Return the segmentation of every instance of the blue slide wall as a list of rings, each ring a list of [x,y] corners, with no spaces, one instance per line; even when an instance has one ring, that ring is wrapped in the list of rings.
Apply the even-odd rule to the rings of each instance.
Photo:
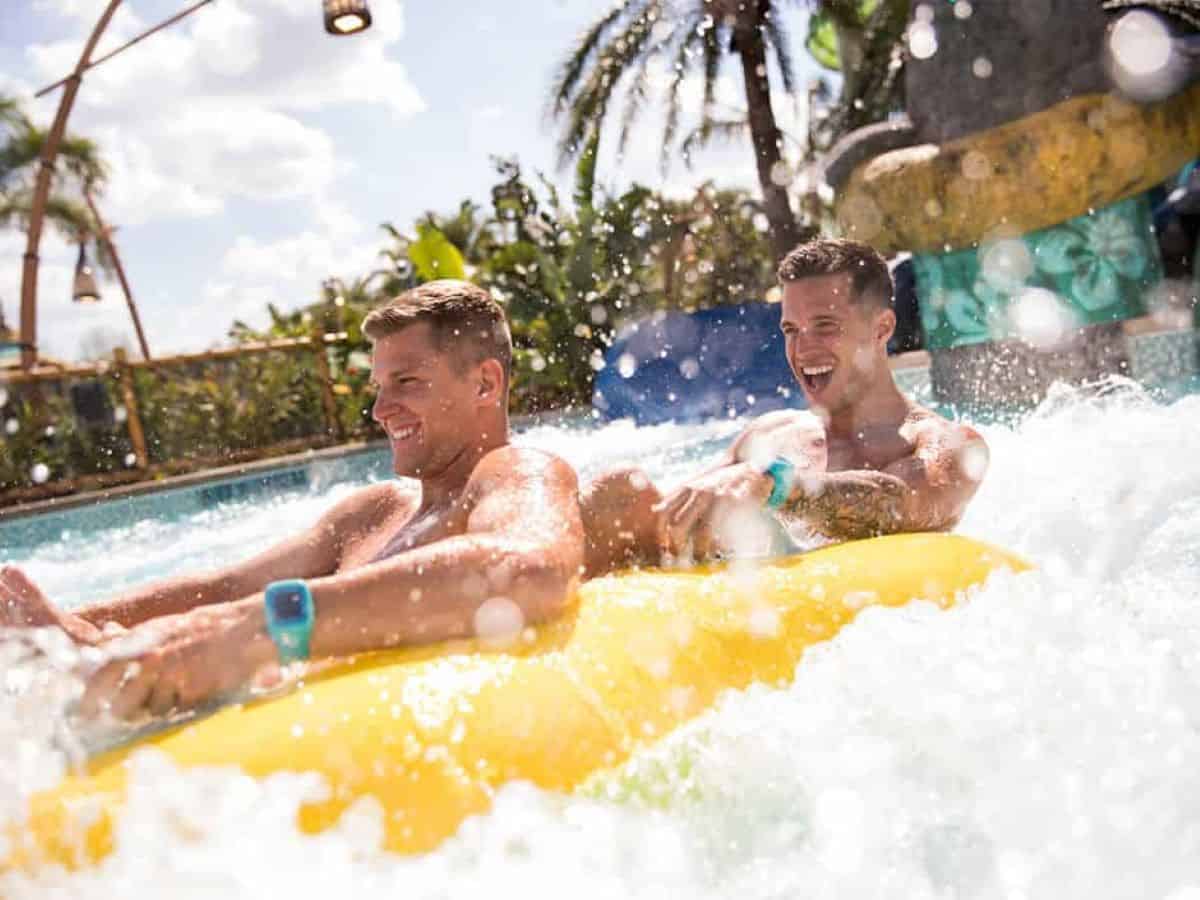
[[[788,367],[779,325],[780,305],[753,302],[722,306],[695,312],[660,312],[623,327],[605,357],[606,367],[596,374],[593,406],[608,420],[630,418],[642,425],[668,421],[692,421],[760,413],[783,408],[805,408],[806,402]]]

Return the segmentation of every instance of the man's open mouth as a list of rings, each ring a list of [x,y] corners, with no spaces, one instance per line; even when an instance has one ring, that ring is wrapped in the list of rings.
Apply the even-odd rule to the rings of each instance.
[[[393,426],[388,428],[388,432],[393,442],[399,443],[410,440],[418,435],[419,430],[419,426],[414,424],[406,426]]]
[[[812,393],[820,393],[830,382],[834,369],[833,365],[823,365],[821,366],[806,366],[800,368],[801,379],[805,388]]]

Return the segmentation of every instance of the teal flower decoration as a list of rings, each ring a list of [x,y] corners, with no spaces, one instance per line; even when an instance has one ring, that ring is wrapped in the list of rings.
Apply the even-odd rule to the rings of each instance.
[[[1038,268],[1051,275],[1069,277],[1069,292],[1074,301],[1085,310],[1095,312],[1121,303],[1126,298],[1122,279],[1139,280],[1151,265],[1147,242],[1137,226],[1137,217],[1123,204],[1117,204],[1088,216],[1078,218],[1061,226],[1043,231],[1035,238],[1035,257]]]

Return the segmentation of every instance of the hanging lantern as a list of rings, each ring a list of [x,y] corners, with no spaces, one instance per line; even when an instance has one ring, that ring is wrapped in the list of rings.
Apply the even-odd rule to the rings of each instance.
[[[82,240],[79,245],[79,254],[73,282],[73,301],[81,303],[92,303],[97,302],[101,299],[97,283],[91,267],[88,263],[86,255],[85,245]]]
[[[346,35],[358,33],[366,29],[371,25],[372,19],[366,0],[322,0],[323,6],[325,30],[332,35]]]

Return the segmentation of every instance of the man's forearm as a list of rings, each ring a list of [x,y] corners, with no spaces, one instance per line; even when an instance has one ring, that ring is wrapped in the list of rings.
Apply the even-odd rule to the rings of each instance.
[[[512,538],[479,534],[453,537],[344,574],[309,581],[317,614],[311,645],[313,657],[336,656],[389,647],[476,636],[480,608],[488,601],[495,601],[497,617],[532,624],[555,617],[565,607],[577,576],[578,561],[565,560],[540,548],[514,548]]]
[[[202,575],[180,577],[159,581],[111,599],[86,605],[71,612],[99,628],[111,621],[128,628],[153,618],[186,612],[196,607],[237,600],[247,592],[236,590],[234,584]]]
[[[908,486],[898,477],[883,473],[863,470],[832,473],[802,477],[797,480],[789,496],[779,511],[784,517],[802,520],[814,529],[830,537],[844,539],[856,539],[894,533],[910,529],[907,513]]]

